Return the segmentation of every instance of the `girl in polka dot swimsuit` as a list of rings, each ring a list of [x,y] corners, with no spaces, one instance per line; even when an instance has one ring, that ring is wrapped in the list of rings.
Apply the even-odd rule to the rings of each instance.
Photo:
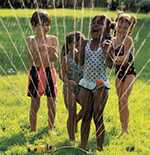
[[[82,96],[82,101],[81,99],[83,113],[82,117],[81,132],[81,142],[80,147],[84,149],[86,149],[86,147],[89,135],[90,130],[90,126],[92,117],[94,118],[94,122],[96,127],[96,133],[97,149],[102,151],[103,147],[102,147],[104,140],[104,134],[105,132],[103,118],[103,113],[105,105],[107,101],[108,95],[109,83],[107,77],[107,72],[106,72],[108,64],[107,57],[105,50],[106,49],[103,43],[107,39],[108,35],[108,29],[111,29],[111,22],[106,16],[102,15],[98,15],[93,18],[91,24],[91,35],[92,39],[83,43],[82,46],[80,61],[81,65],[83,65],[83,77],[80,81],[79,84],[81,87],[80,96]]]

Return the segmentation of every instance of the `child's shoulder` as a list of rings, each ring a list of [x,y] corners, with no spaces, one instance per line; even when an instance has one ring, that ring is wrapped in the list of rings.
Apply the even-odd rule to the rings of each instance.
[[[58,37],[54,35],[47,35],[47,38],[53,40],[58,40]]]
[[[47,39],[55,46],[59,45],[58,44],[58,40],[57,36],[53,35],[47,35]]]
[[[133,38],[131,36],[127,36],[126,40],[126,44],[130,44],[129,45],[133,44]]]
[[[31,43],[34,39],[35,41],[35,36],[33,35],[29,36],[28,36],[26,40],[27,40],[27,42]]]
[[[128,35],[127,39],[132,42],[133,40],[132,36]]]

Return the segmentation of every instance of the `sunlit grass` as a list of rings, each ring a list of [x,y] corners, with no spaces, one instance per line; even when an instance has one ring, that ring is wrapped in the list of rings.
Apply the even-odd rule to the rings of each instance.
[[[46,9],[49,15],[52,16],[61,17],[65,16],[80,17],[84,15],[84,17],[88,17],[97,15],[98,14],[105,14],[111,17],[112,17],[117,14],[116,13],[115,11],[111,11],[105,8],[94,8],[86,9],[88,8],[74,9],[76,10],[72,9],[65,9],[59,8],[61,9],[56,8],[58,9]],[[10,16],[25,17],[30,17],[32,15],[33,11],[37,10],[35,9],[14,9],[16,10],[12,9],[0,9],[0,16],[6,17]],[[142,17],[147,15],[140,13],[136,14],[138,13],[131,13],[134,15],[138,17],[139,18],[140,18]]]
[[[1,94],[0,95],[0,150],[6,151],[6,153],[18,153],[22,152],[24,155],[27,151],[27,148],[26,148],[29,143],[33,145],[39,144],[48,143],[52,144],[58,147],[65,145],[70,145],[68,138],[66,127],[67,112],[63,101],[61,81],[58,81],[58,86],[57,109],[56,122],[54,132],[55,134],[48,135],[46,130],[47,124],[47,110],[45,97],[42,97],[40,110],[38,113],[38,132],[34,134],[30,133],[29,129],[26,128],[29,122],[28,120],[28,116],[30,104],[30,99],[26,96],[27,78],[27,74],[22,73],[17,75],[5,77],[0,77],[1,84],[0,89]],[[121,132],[119,119],[117,97],[115,92],[114,83],[114,77],[112,77],[110,82],[111,86],[108,102],[106,106],[104,117],[106,128],[105,148],[104,152],[99,154],[118,155],[131,154],[126,151],[126,147],[134,146],[134,151],[135,152],[131,153],[136,155],[141,154],[146,155],[150,150],[149,146],[150,132],[150,115],[149,117],[150,108],[149,103],[150,97],[147,92],[148,92],[150,88],[150,84],[145,84],[143,81],[139,80],[136,82],[129,100],[130,117],[129,130],[130,133],[129,136],[118,138],[118,136]],[[96,144],[95,139],[95,132],[94,123],[92,122],[91,132],[88,147],[93,150],[90,151],[95,151]],[[77,139],[77,147],[79,144],[80,136],[78,130]]]

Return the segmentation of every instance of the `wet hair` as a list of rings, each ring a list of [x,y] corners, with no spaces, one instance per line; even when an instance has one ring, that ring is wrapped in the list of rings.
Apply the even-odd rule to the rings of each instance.
[[[115,23],[111,21],[111,19],[104,15],[97,15],[93,17],[91,24],[93,23],[96,18],[99,18],[101,22],[101,24],[104,24],[104,21],[106,25],[103,36],[103,39],[111,39],[111,30],[114,30],[115,26]]]
[[[111,35],[111,30],[114,30],[115,28],[115,23],[113,22],[108,18],[107,20],[105,32],[104,30],[104,39],[106,39],[111,40],[112,36]]]
[[[115,22],[117,22],[119,17],[123,14],[125,13],[122,11],[118,11],[117,18],[116,16]]]
[[[130,29],[128,34],[131,34],[132,31],[137,22],[137,19],[135,17],[128,14],[126,14],[122,12],[119,14],[118,15],[117,19],[116,17],[116,22],[117,22],[122,19],[124,19],[129,23]]]
[[[130,20],[131,20],[130,32],[128,33],[131,34],[133,30],[133,29],[135,26],[137,22],[137,19],[133,16],[132,15]]]
[[[97,19],[95,18],[100,18],[102,25],[104,21],[107,17],[104,15],[97,15],[95,16],[94,16],[91,22],[91,24]]]
[[[47,12],[40,10],[41,11],[36,11],[33,13],[30,21],[32,26],[35,27],[39,24],[43,25],[44,24],[49,24],[50,25],[51,24],[51,20],[50,17],[49,17]]]
[[[66,35],[65,42],[65,43],[62,48],[62,54],[60,55],[64,56],[67,55],[69,51],[68,44],[75,43],[79,41],[81,39],[79,38],[85,39],[85,37],[81,32],[77,31],[73,32],[70,32],[70,33]]]

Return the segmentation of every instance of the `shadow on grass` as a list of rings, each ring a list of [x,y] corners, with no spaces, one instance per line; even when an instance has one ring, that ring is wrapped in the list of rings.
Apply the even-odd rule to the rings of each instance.
[[[103,146],[105,147],[109,145],[113,139],[114,138],[118,135],[118,130],[114,127],[112,128],[111,129],[109,132],[105,131],[105,137]],[[88,149],[92,152],[96,152],[96,148],[97,146],[96,142],[96,138],[94,137],[90,139],[88,143]]]
[[[79,148],[75,149],[74,149],[71,147],[72,145],[69,140],[66,139],[65,141],[57,143],[56,146],[58,149],[58,152],[57,150],[56,154],[61,155],[61,154],[70,155],[70,154],[72,155],[76,154],[74,155],[79,154],[79,155],[86,154],[92,154],[94,155],[96,152],[96,138],[94,137],[90,139],[89,139],[87,147],[88,148],[88,152],[86,153],[87,152],[82,152]],[[111,141],[113,137],[115,137],[118,133],[116,128],[112,128],[109,132],[106,132],[105,136],[104,147],[110,144]],[[60,149],[59,151],[59,148],[63,147],[62,148],[64,147],[64,149]],[[68,146],[68,148],[65,148],[65,146]],[[69,147],[70,145],[70,149]]]
[[[31,134],[28,138],[25,136],[26,132],[30,132],[28,128],[27,130],[29,131],[24,131],[26,130],[25,128],[27,127],[22,127],[22,129],[21,127],[22,131],[16,134],[14,134],[9,137],[4,137],[0,139],[0,152],[4,152],[7,151],[10,146],[17,145],[21,145],[19,146],[26,145],[28,143],[32,144],[37,140],[41,139],[42,137],[48,133],[48,128],[44,128],[39,131],[39,132],[32,135],[32,132]]]
[[[18,132],[20,133],[15,134],[10,137],[5,137],[0,139],[0,151],[4,152],[5,151],[11,146],[14,145],[25,145],[27,141],[24,134],[22,132]]]
[[[46,127],[44,128],[42,128],[42,129],[37,132],[39,133],[36,133],[32,136],[31,136],[28,141],[31,145],[32,144],[37,140],[42,139],[43,136],[48,134],[48,128]]]

